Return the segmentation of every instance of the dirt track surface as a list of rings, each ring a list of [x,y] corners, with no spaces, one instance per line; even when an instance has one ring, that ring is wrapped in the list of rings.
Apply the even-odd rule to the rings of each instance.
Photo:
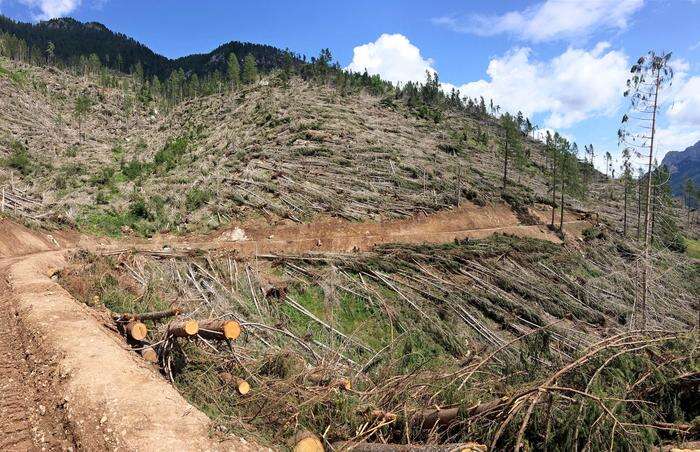
[[[75,445],[70,430],[65,427],[67,422],[61,403],[61,398],[57,393],[56,365],[52,358],[44,356],[38,351],[30,332],[24,330],[16,314],[16,310],[9,295],[9,288],[3,279],[0,286],[0,344],[0,451],[66,450]],[[4,270],[0,266],[0,274]]]
[[[543,224],[523,225],[507,204],[503,203],[482,207],[466,202],[461,207],[431,215],[378,223],[359,223],[336,219],[319,220],[309,224],[285,224],[274,226],[262,226],[254,224],[245,224],[205,236],[157,236],[148,240],[118,240],[95,245],[95,251],[110,251],[128,248],[145,251],[158,251],[167,246],[175,251],[190,249],[235,251],[239,256],[248,257],[264,254],[289,254],[315,252],[339,252],[368,251],[378,245],[389,243],[433,244],[446,243],[467,238],[484,238],[497,233],[540,239],[561,243],[561,239],[546,227],[551,208],[533,209],[532,214],[541,220]],[[564,223],[566,232],[577,236],[591,223],[567,212]]]
[[[201,412],[187,403],[159,374],[125,348],[119,338],[110,332],[88,308],[78,303],[50,277],[67,264],[63,256],[67,250],[85,248],[94,251],[108,251],[126,247],[147,250],[161,250],[165,244],[174,248],[235,251],[244,256],[268,253],[336,252],[365,251],[378,244],[394,242],[413,243],[442,243],[465,238],[482,238],[499,232],[560,242],[559,238],[542,225],[522,225],[507,205],[499,204],[483,208],[468,204],[460,208],[428,216],[382,223],[352,223],[334,220],[321,221],[306,225],[244,226],[205,236],[178,237],[164,236],[148,240],[130,239],[110,240],[93,238],[73,233],[45,233],[30,230],[10,221],[0,219],[0,310],[0,371],[0,450],[142,450],[155,451],[220,450],[243,451],[262,449],[240,439],[228,438],[224,443],[210,437],[210,420]],[[569,232],[578,233],[589,223],[574,216],[564,218]],[[542,211],[533,213],[542,218],[548,213]]]

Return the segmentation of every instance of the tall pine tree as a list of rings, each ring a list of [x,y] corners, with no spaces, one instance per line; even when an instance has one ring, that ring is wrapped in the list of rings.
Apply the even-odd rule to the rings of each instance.
[[[258,78],[258,74],[257,70],[256,61],[252,54],[247,54],[244,60],[242,76],[242,80],[244,84],[248,84],[255,83]]]

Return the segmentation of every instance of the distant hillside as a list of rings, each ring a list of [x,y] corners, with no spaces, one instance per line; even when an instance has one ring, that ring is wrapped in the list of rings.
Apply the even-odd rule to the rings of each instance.
[[[683,188],[686,179],[692,179],[696,186],[700,186],[700,141],[681,152],[674,151],[668,152],[661,163],[669,168],[671,175],[670,183],[672,192],[675,196],[683,196]]]
[[[162,79],[167,78],[172,71],[181,68],[186,72],[198,73],[200,76],[212,73],[216,70],[224,72],[226,68],[226,61],[231,51],[235,52],[242,66],[244,56],[250,53],[256,58],[258,69],[267,72],[282,65],[288,52],[268,45],[238,42],[234,41],[222,45],[208,53],[185,56],[174,60],[158,54],[139,42],[121,33],[113,32],[102,24],[95,22],[84,23],[71,18],[62,18],[43,21],[36,24],[17,22],[0,14],[0,33],[9,33],[25,41],[28,47],[26,51],[32,54],[46,57],[46,49],[51,41],[55,47],[55,58],[68,64],[75,62],[82,56],[86,56],[95,53],[100,59],[102,64],[119,71],[129,72],[131,68],[140,62],[147,76],[156,75]],[[292,54],[292,62],[296,67],[304,63],[298,56]]]

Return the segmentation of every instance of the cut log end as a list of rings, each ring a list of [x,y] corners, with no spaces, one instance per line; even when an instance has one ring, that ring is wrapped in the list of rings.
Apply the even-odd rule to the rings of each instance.
[[[333,386],[343,390],[350,391],[352,388],[352,384],[350,380],[346,378],[341,378],[336,380],[333,384]]]
[[[135,340],[140,341],[144,340],[147,336],[148,330],[147,326],[143,323],[138,321],[131,321],[126,326],[126,331],[131,338]]]
[[[186,337],[193,336],[197,334],[199,330],[199,323],[195,320],[187,320],[183,321],[175,321],[170,323],[168,329],[168,335],[175,337]]]
[[[294,443],[293,452],[324,452],[323,444],[317,436],[310,432],[307,431],[303,431],[296,434],[294,438]]]
[[[223,372],[219,374],[219,378],[224,385],[234,386],[239,394],[244,395],[248,394],[250,391],[250,384],[245,380],[241,378],[234,376],[227,372]]]
[[[201,322],[199,334],[204,338],[218,340],[235,340],[241,335],[241,327],[239,323],[233,320],[206,320]]]
[[[158,360],[158,356],[156,352],[153,348],[149,347],[145,347],[147,348],[143,348],[140,352],[141,356],[147,361],[152,363],[156,363]]]
[[[226,339],[231,340],[235,340],[240,336],[241,332],[241,328],[239,323],[235,321],[226,321],[223,327],[223,334]]]
[[[250,391],[250,385],[247,381],[240,379],[239,380],[237,387],[238,391],[241,395],[245,395],[249,393]]]
[[[189,320],[185,322],[184,323],[184,330],[187,334],[192,335],[198,334],[197,333],[199,329],[198,322],[194,320]]]

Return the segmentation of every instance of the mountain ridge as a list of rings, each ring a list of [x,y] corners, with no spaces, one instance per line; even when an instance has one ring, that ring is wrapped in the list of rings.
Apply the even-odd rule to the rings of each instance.
[[[684,196],[684,186],[686,179],[691,179],[694,183],[696,187],[700,184],[700,140],[698,142],[682,151],[672,151],[666,154],[662,160],[662,164],[667,166],[671,175],[670,184],[672,192],[674,196]]]
[[[304,58],[289,51],[280,49],[270,45],[232,40],[221,45],[209,52],[186,55],[175,58],[169,58],[155,52],[146,45],[123,33],[117,32],[98,22],[82,22],[69,17],[53,19],[35,24],[16,21],[0,14],[0,33],[9,33],[25,41],[28,47],[27,52],[44,57],[49,42],[53,43],[55,58],[69,64],[82,57],[95,53],[103,65],[122,72],[128,72],[140,62],[147,77],[157,76],[162,80],[168,77],[172,71],[180,69],[187,73],[196,73],[200,76],[213,73],[214,71],[225,72],[227,59],[231,52],[235,53],[241,65],[245,56],[251,53],[255,58],[259,69],[265,72],[281,67],[290,55],[292,63],[296,68],[304,64]]]

